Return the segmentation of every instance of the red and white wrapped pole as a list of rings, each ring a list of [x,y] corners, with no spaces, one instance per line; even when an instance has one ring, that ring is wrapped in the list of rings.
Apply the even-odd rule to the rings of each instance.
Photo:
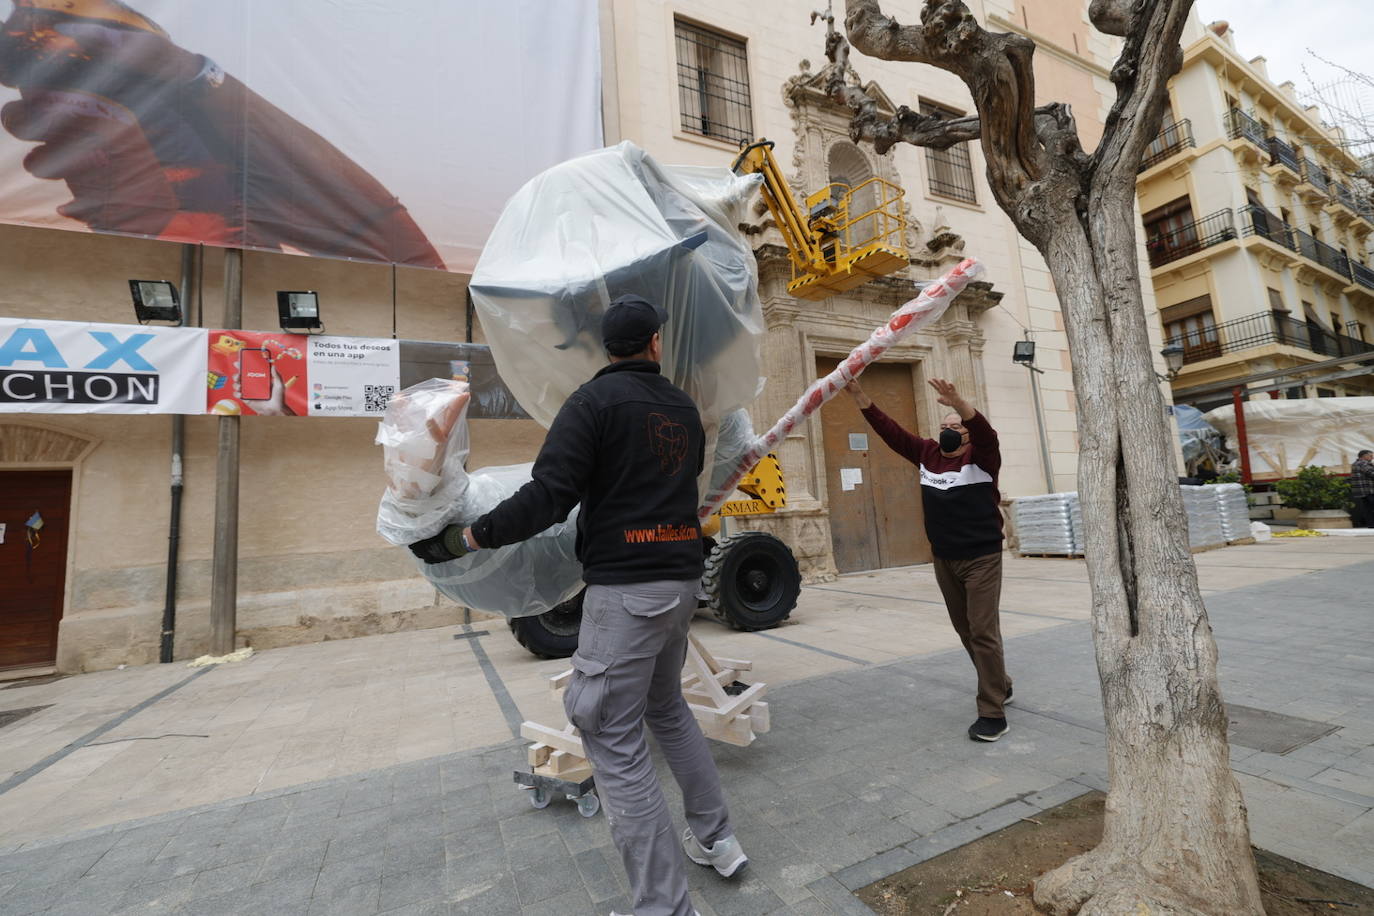
[[[815,381],[798,400],[768,432],[757,438],[737,460],[737,467],[720,486],[708,494],[699,510],[699,518],[705,519],[715,512],[733,491],[741,478],[764,456],[774,449],[789,432],[818,409],[885,352],[912,333],[937,321],[953,300],[969,283],[984,273],[982,263],[969,257],[894,312],[887,322],[879,327],[828,375]]]

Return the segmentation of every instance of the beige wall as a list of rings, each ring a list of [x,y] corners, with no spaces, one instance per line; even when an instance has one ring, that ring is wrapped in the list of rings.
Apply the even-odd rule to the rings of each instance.
[[[408,553],[385,543],[374,531],[376,505],[384,485],[374,419],[249,417],[241,420],[239,642],[263,647],[461,620],[461,610],[442,599],[416,573]],[[166,572],[171,418],[163,416],[0,415],[0,468],[38,467],[40,429],[82,440],[87,453],[80,462],[54,462],[74,469],[74,508],[64,613],[59,641],[59,668],[74,672],[156,660]],[[17,317],[133,323],[127,278],[180,279],[179,245],[78,233],[0,226],[0,275],[11,279],[0,291],[0,314]],[[320,291],[323,321],[331,334],[384,337],[393,335],[390,267],[253,252],[245,252],[243,327],[268,330],[276,326],[275,290],[309,288]],[[202,653],[208,645],[208,607],[219,418],[190,416],[186,421],[185,482],[179,576],[178,658]],[[396,333],[406,339],[463,340],[465,333],[464,276],[403,269],[397,273]],[[530,421],[475,421],[472,466],[529,461],[544,434]],[[222,308],[223,253],[206,250],[204,294],[206,325],[219,325]]]

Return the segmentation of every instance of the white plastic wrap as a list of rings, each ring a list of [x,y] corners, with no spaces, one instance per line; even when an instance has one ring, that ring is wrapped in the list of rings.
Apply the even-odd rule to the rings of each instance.
[[[470,447],[466,416],[469,394],[466,383],[433,379],[408,388],[389,403],[375,439],[382,447],[389,482],[378,511],[377,532],[399,547],[435,535],[447,524],[469,525],[531,479],[532,464],[483,468],[469,473],[464,468]],[[515,617],[544,613],[581,589],[581,568],[575,557],[576,508],[568,519],[521,543],[492,550],[483,550],[444,564],[416,562],[422,574],[446,596],[469,607]]]
[[[1259,479],[1291,478],[1302,466],[1316,465],[1335,473],[1347,474],[1359,451],[1374,446],[1374,396],[1295,399],[1258,399],[1245,402],[1244,410],[1251,471]],[[1203,418],[1227,437],[1229,448],[1239,452],[1234,408],[1229,405],[1210,410]]]
[[[1195,486],[1185,485],[1181,487],[1185,514],[1187,519],[1189,543],[1191,547],[1211,547],[1225,544],[1228,540],[1222,526],[1220,508],[1218,503],[1214,486]]]
[[[1054,554],[1079,555],[1084,552],[1080,503],[1076,491],[1018,498],[1012,501],[1012,520],[1021,554]]]
[[[607,363],[599,330],[604,311],[618,295],[634,293],[663,306],[669,317],[663,331],[663,375],[689,394],[698,406],[708,432],[729,411],[750,404],[760,389],[760,339],[765,329],[757,293],[755,258],[736,229],[761,181],[759,175],[737,176],[727,168],[663,167],[638,147],[627,142],[562,163],[531,180],[513,196],[492,232],[469,287],[501,375],[523,408],[547,429],[568,395]]]
[[[1208,485],[1214,491],[1219,513],[1223,534],[1228,542],[1237,540],[1250,536],[1250,525],[1248,497],[1242,485],[1235,483]]]

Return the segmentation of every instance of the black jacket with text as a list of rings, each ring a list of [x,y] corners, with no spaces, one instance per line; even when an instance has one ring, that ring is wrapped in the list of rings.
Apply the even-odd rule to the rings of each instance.
[[[703,555],[698,510],[697,477],[703,467],[705,438],[698,410],[688,395],[662,376],[657,362],[625,359],[605,367],[568,397],[552,424],[533,467],[531,480],[472,525],[474,538],[485,549],[522,541],[566,518],[575,505],[582,504],[577,523],[576,551],[586,584],[623,584],[659,580],[689,580],[703,574]]]

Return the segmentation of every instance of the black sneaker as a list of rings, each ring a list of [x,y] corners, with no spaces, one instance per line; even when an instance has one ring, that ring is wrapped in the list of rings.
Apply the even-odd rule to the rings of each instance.
[[[971,740],[993,742],[1008,732],[1009,728],[1005,718],[980,717],[968,728],[968,734]]]
[[[1007,686],[1006,693],[1004,699],[1004,704],[1008,704],[1012,702],[1013,694],[1013,690],[1012,686]]]

